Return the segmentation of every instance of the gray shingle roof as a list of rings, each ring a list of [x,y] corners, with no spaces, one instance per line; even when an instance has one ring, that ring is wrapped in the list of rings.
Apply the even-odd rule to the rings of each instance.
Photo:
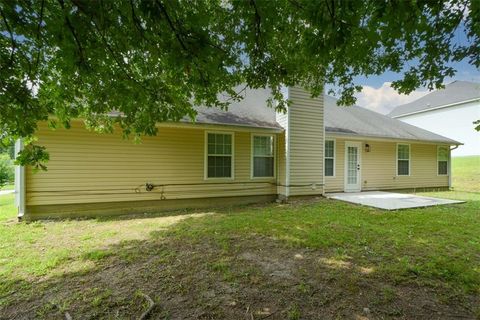
[[[250,127],[274,129],[283,129],[276,121],[275,110],[267,106],[267,100],[271,95],[271,91],[268,89],[249,89],[243,93],[243,100],[231,103],[227,111],[216,108],[198,107],[196,109],[198,113],[196,119],[196,123],[205,124],[234,125]],[[191,121],[188,119],[184,119],[184,121]]]
[[[342,134],[350,136],[385,138],[400,140],[427,141],[432,142],[438,142],[452,144],[462,144],[456,141],[406,123],[358,106],[351,106],[347,107],[341,106],[337,106],[335,97],[325,96],[324,104],[325,108],[325,132],[335,134]]]
[[[337,106],[335,98],[325,95],[325,129],[327,133],[345,134],[351,136],[386,138],[402,140],[428,141],[455,144],[461,143],[391,118],[358,106],[344,107]],[[244,99],[239,102],[233,102],[227,111],[216,108],[196,107],[198,113],[195,122],[199,124],[237,126],[284,130],[276,121],[275,110],[267,106],[267,100],[271,95],[271,91],[267,89],[248,89],[244,94]],[[189,118],[184,118],[181,122],[191,122]],[[121,115],[112,113],[115,116]]]
[[[480,99],[480,83],[477,83],[465,81],[455,81],[446,85],[444,89],[434,91],[410,103],[398,106],[388,115],[391,117],[397,117],[403,115],[419,112],[451,104],[476,99]]]

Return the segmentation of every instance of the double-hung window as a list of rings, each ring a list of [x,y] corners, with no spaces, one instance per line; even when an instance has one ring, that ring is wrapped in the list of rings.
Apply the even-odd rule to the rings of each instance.
[[[327,176],[331,177],[335,176],[335,141],[333,140],[325,140],[324,157],[324,166],[325,176]]]
[[[397,175],[400,176],[409,176],[410,174],[410,145],[406,144],[397,144]]]
[[[274,177],[275,158],[274,155],[274,139],[273,135],[252,135],[252,178],[259,178]]]
[[[437,149],[437,169],[438,175],[448,175],[448,170],[449,152],[449,148],[445,146],[439,146]]]
[[[207,153],[206,166],[206,178],[233,178],[233,134],[229,133],[207,133],[207,144],[206,148]]]

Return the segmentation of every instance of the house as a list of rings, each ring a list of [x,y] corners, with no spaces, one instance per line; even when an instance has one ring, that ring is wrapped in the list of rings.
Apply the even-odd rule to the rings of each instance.
[[[452,156],[457,156],[480,155],[480,133],[474,129],[473,121],[480,119],[480,83],[464,81],[455,81],[446,85],[444,89],[434,91],[410,103],[398,106],[388,116],[435,133],[461,141],[465,144],[454,151]]]
[[[461,143],[359,107],[337,107],[334,99],[327,97],[311,98],[310,94],[300,88],[284,88],[283,93],[292,102],[286,113],[277,113],[266,105],[266,101],[271,95],[269,90],[248,90],[241,102],[232,104],[228,111],[209,108],[198,108],[197,122],[159,123],[157,136],[143,138],[139,145],[121,138],[121,133],[99,134],[84,129],[81,121],[73,121],[71,129],[50,130],[45,123],[38,123],[38,143],[44,145],[50,153],[48,171],[35,173],[29,168],[17,167],[16,192],[19,215],[27,219],[112,214],[139,213],[181,208],[193,208],[257,202],[301,196],[321,196],[324,192],[425,188],[448,188],[450,175],[450,147]],[[17,151],[22,148],[21,142],[17,142]]]

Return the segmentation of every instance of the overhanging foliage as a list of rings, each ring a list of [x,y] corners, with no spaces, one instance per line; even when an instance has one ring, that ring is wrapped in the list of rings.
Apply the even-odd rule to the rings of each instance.
[[[315,95],[322,94],[324,84],[333,84],[342,90],[341,104],[354,103],[353,95],[359,88],[353,79],[360,75],[377,75],[386,71],[403,72],[404,78],[392,83],[399,92],[408,93],[421,86],[440,87],[445,77],[452,77],[455,71],[449,63],[466,59],[473,65],[480,68],[480,2],[463,0],[441,1],[400,1],[284,0],[280,1],[248,0],[235,1],[127,0],[116,1],[68,0],[21,0],[1,2],[0,7],[0,125],[7,139],[34,136],[37,122],[52,116],[52,124],[68,127],[71,119],[81,117],[92,127],[109,131],[114,123],[118,123],[126,135],[151,135],[156,133],[155,123],[195,116],[194,104],[225,108],[229,105],[218,100],[218,93],[227,92],[233,100],[240,97],[230,88],[243,83],[254,88],[269,86],[273,91],[275,108],[284,109],[286,105],[280,92],[281,85],[299,85],[307,87]],[[462,27],[468,38],[468,43],[455,43],[454,32]],[[111,110],[122,112],[123,117],[104,117]],[[26,156],[21,159],[39,158]]]

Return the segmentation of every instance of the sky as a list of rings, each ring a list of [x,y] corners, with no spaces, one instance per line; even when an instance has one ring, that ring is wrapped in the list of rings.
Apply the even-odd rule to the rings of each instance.
[[[391,82],[402,78],[401,74],[391,72],[387,72],[382,75],[370,77],[359,77],[355,80],[356,84],[363,86],[363,90],[356,95],[357,99],[357,105],[364,107],[383,114],[387,114],[397,106],[413,101],[429,93],[428,89],[424,88],[420,88],[408,95],[400,95],[390,86]],[[458,71],[454,77],[445,79],[444,85],[457,80],[476,82],[480,83],[480,71],[474,66],[465,61],[450,64]],[[455,35],[455,41],[458,43],[467,43],[466,37],[462,30],[458,30]]]

